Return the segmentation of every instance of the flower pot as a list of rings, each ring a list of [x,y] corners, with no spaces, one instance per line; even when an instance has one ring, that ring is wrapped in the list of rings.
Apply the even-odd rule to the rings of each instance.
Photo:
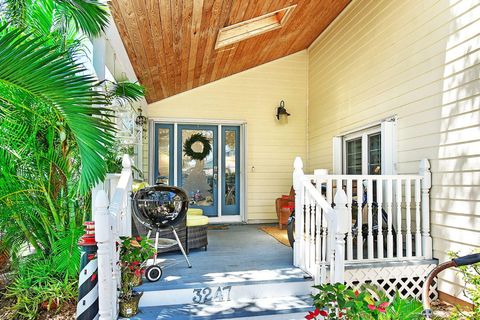
[[[125,317],[131,317],[137,314],[138,312],[138,306],[140,299],[143,294],[143,292],[135,292],[134,290],[132,297],[129,299],[121,299],[119,303],[119,310],[120,316]]]

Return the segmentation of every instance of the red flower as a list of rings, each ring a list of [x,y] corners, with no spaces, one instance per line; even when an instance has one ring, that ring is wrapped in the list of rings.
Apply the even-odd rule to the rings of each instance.
[[[357,297],[359,296],[359,292],[357,289],[354,293],[356,298]]]
[[[343,317],[343,313],[341,312],[339,312],[339,317],[342,318]]]
[[[313,312],[309,312],[307,316],[305,316],[305,319],[310,320],[316,319],[316,318],[321,312],[317,307]]]
[[[135,270],[135,275],[138,277],[140,277],[141,273],[140,270],[136,269],[138,270]]]
[[[135,266],[140,264],[140,262],[138,261],[134,261],[131,263]]]
[[[368,308],[373,311],[377,309],[376,308],[375,305],[371,304],[370,305],[369,303]]]
[[[320,315],[324,317],[328,317],[328,312],[324,310],[321,310],[319,313]]]
[[[137,236],[136,239],[137,241],[141,241],[143,239],[139,236]]]

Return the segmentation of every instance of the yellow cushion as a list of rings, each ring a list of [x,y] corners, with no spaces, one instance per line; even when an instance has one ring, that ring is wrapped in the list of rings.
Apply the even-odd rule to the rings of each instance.
[[[135,192],[139,190],[149,186],[150,185],[146,182],[142,181],[134,181],[132,184],[132,191]]]
[[[191,227],[198,226],[208,225],[208,217],[201,215],[187,215],[187,227]]]
[[[200,216],[203,215],[203,210],[199,208],[189,208],[187,212],[187,215],[196,215]]]

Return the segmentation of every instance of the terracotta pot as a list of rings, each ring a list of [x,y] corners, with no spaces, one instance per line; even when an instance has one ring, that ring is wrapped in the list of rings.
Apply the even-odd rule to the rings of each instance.
[[[119,305],[119,310],[120,316],[128,318],[133,316],[137,314],[138,312],[138,306],[140,299],[143,294],[143,292],[136,292],[134,291],[132,298],[128,300],[120,300]]]

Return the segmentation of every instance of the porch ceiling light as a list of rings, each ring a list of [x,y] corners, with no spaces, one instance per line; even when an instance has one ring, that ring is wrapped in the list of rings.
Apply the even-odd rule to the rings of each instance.
[[[288,113],[285,107],[285,104],[283,100],[282,100],[277,108],[276,113],[277,120],[287,120],[290,115],[290,113]]]

